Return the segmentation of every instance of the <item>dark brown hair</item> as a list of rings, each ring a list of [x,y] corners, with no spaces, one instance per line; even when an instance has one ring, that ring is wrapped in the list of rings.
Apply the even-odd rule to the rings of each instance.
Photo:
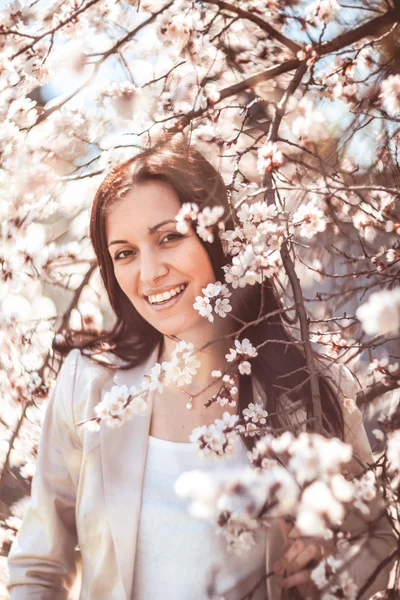
[[[93,359],[97,355],[110,350],[126,363],[119,368],[131,368],[145,361],[161,341],[162,335],[139,314],[117,283],[111,258],[107,249],[106,228],[106,215],[111,206],[140,183],[151,180],[167,181],[174,189],[181,203],[194,201],[201,208],[208,206],[223,206],[225,210],[224,221],[227,229],[233,228],[231,210],[223,180],[211,164],[183,138],[175,136],[155,145],[112,169],[100,186],[93,201],[90,223],[90,235],[106,291],[116,318],[115,323],[111,330],[100,332],[91,331],[71,332],[65,336],[63,344],[52,344],[55,350],[65,355],[72,347],[78,347]],[[265,400],[265,408],[271,416],[269,423],[278,428],[287,426],[287,421],[279,416],[278,399],[285,396],[292,406],[304,408],[308,418],[313,416],[309,375],[301,345],[291,337],[282,307],[272,281],[266,280],[262,283],[235,290],[233,301],[234,313],[242,322],[249,323],[263,316],[260,322],[247,328],[242,337],[247,337],[253,345],[260,346],[257,357],[251,360],[253,377],[241,375],[239,381],[238,415],[253,401],[254,391],[252,383],[256,381]],[[323,426],[329,433],[343,438],[343,415],[338,399],[327,379],[319,375],[319,383],[323,413]],[[224,268],[230,260],[225,256],[220,238],[215,235],[213,244],[205,242],[199,238],[208,253],[217,280],[224,282]],[[254,438],[243,438],[248,448],[254,446]]]

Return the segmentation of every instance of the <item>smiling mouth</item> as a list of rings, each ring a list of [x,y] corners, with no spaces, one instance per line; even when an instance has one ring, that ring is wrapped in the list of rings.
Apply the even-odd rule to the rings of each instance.
[[[155,308],[158,307],[166,307],[175,303],[175,302],[185,291],[188,285],[188,283],[184,283],[186,284],[182,284],[181,288],[183,288],[177,293],[176,293],[169,298],[166,298],[159,301],[155,301],[151,302],[150,301],[148,297],[146,299],[150,306]]]

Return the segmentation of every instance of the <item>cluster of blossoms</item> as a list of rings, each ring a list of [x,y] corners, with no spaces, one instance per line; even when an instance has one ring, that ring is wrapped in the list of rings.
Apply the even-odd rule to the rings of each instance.
[[[352,447],[335,438],[327,439],[317,434],[301,433],[297,438],[288,431],[275,438],[270,432],[256,442],[255,448],[249,453],[250,467],[220,472],[216,471],[208,473],[197,471],[184,472],[175,483],[175,490],[179,495],[192,497],[193,502],[189,510],[194,516],[215,521],[218,531],[224,535],[228,541],[230,550],[240,553],[250,547],[256,525],[268,526],[280,517],[291,517],[303,535],[331,539],[345,517],[347,507],[354,501],[356,509],[368,514],[367,502],[375,497],[374,481],[368,475],[359,480],[349,481],[341,473],[344,466],[352,459]],[[220,423],[220,432],[211,431],[220,452],[237,424],[237,418],[226,414],[226,420]],[[208,428],[198,428],[192,437],[205,448],[212,443],[209,438],[210,432]]]
[[[394,263],[400,260],[400,250],[393,248],[388,249],[383,249],[376,255],[371,258],[371,264],[375,265],[377,272],[381,273],[387,269],[390,269]]]
[[[312,572],[312,579],[319,590],[324,590],[321,595],[321,600],[335,600],[338,598],[349,600],[356,600],[358,593],[358,588],[351,577],[346,571],[342,572],[345,562],[344,560],[333,556],[330,556],[320,562],[316,568]]]
[[[370,363],[368,368],[370,376],[375,376],[379,373],[379,381],[384,385],[389,386],[396,382],[399,386],[400,376],[400,366],[398,362],[393,363],[389,363],[389,359],[386,357],[379,359],[375,359]]]
[[[315,63],[318,58],[318,53],[312,44],[306,44],[302,49],[297,52],[296,57],[301,61],[306,61],[307,66],[311,66]],[[293,105],[296,101],[292,101],[291,105],[293,108]],[[303,97],[299,104],[301,103],[304,98]],[[320,122],[319,118],[316,119]],[[307,142],[307,138],[305,141]],[[302,137],[304,136],[299,136]]]
[[[205,425],[195,428],[190,435],[189,440],[197,445],[198,453],[204,457],[216,459],[232,456],[236,453],[236,445],[238,441],[238,437],[236,431],[236,425],[239,418],[238,415],[233,415],[224,411],[222,419],[217,419],[209,426]]]
[[[211,374],[212,377],[218,378],[222,378],[222,386],[218,393],[213,396],[209,402],[205,404],[206,408],[213,403],[217,403],[222,406],[226,406],[227,405],[232,407],[236,406],[236,401],[238,394],[238,385],[237,376],[232,376],[227,373],[223,375],[221,371],[217,370],[213,370]]]
[[[340,8],[340,6],[336,0],[316,0],[312,4],[307,7],[306,16],[306,20],[312,24],[316,22],[323,23],[327,23],[334,20],[337,12]]]
[[[371,194],[367,200],[357,201],[356,208],[351,217],[352,223],[358,231],[368,242],[372,243],[380,232],[397,233],[399,226],[397,222],[396,209],[398,198],[392,194],[379,191]]]
[[[263,282],[266,276],[271,275],[271,273],[278,270],[281,265],[281,259],[278,251],[261,250],[261,244],[257,246],[253,246],[249,243],[240,254],[232,258],[232,265],[223,267],[225,274],[225,279],[227,283],[231,284],[233,289]]]
[[[340,333],[317,333],[310,336],[311,341],[324,345],[326,354],[332,358],[338,358],[343,351],[343,350],[347,348],[349,344],[349,340],[345,340]]]
[[[196,222],[196,232],[203,241],[211,243],[214,241],[214,235],[213,230],[216,224],[218,224],[224,213],[224,209],[222,206],[206,207],[200,211],[198,205],[194,203],[184,203],[175,218],[177,231],[183,234],[187,233],[192,222]]]
[[[393,333],[397,333],[400,329],[400,286],[391,290],[385,290],[371,294],[367,302],[358,307],[356,311],[356,316],[361,322],[363,328],[368,335],[387,335]]]
[[[206,70],[212,68],[212,59],[219,61],[218,52],[211,52],[219,49],[212,46],[209,35],[203,32],[199,26],[203,22],[201,13],[196,8],[194,3],[189,9],[186,0],[180,0],[169,10],[163,11],[157,20],[159,37],[162,43],[162,47],[166,49],[171,57],[178,58],[189,58],[192,63],[198,65]],[[211,57],[210,54],[217,55]]]
[[[350,502],[353,497],[353,491],[351,483],[340,473],[342,466],[350,461],[352,454],[351,446],[342,442],[336,438],[328,439],[316,434],[301,433],[298,437],[294,437],[292,433],[286,432],[276,439],[272,434],[268,434],[256,443],[251,461],[259,470],[264,460],[268,470],[271,458],[277,458],[285,467],[280,467],[285,470],[286,475],[290,474],[293,480],[293,484],[298,486],[297,494],[292,497],[292,504],[289,514],[296,517],[296,525],[304,535],[319,536],[329,539],[333,535],[330,527],[339,525],[344,517],[345,513],[344,504]]]
[[[129,81],[119,82],[115,81],[103,88],[99,95],[99,101],[103,102],[106,98],[110,99],[118,114],[127,119],[132,118],[134,114],[137,118],[137,109],[143,98],[143,89],[135,85]]]
[[[243,417],[241,420],[237,415],[230,415],[227,411],[223,415],[223,419],[216,419],[214,423],[208,426],[205,425],[194,429],[189,439],[196,443],[199,455],[212,458],[217,459],[227,456],[233,456],[236,452],[236,443],[239,435],[254,437],[256,435],[260,436],[260,432],[266,429],[266,420],[269,414],[263,408],[261,404],[255,403],[251,403],[242,411]],[[229,402],[231,406],[237,404]],[[211,400],[208,405],[212,404]]]
[[[207,287],[202,289],[204,296],[197,296],[193,307],[204,317],[210,322],[214,322],[213,310],[218,315],[223,318],[232,310],[229,300],[231,293],[228,288],[227,285],[217,281],[217,282],[208,284]]]
[[[260,404],[256,403],[250,403],[247,408],[242,411],[243,416],[244,424],[238,424],[237,429],[238,432],[246,436],[254,437],[256,435],[260,435],[260,429],[265,428],[267,420],[268,412]]]
[[[225,280],[233,289],[262,282],[266,276],[270,276],[272,272],[276,272],[282,265],[279,250],[291,230],[285,219],[281,218],[275,206],[269,206],[265,201],[252,203],[242,202],[237,212],[239,223],[233,230],[219,232],[225,254],[232,256],[231,265],[224,266]]]
[[[164,385],[169,385],[172,381],[179,387],[190,384],[200,365],[200,361],[196,357],[193,344],[180,341],[172,353],[170,361],[165,361],[161,364],[157,363],[153,366],[149,373],[145,374],[140,391],[133,386],[129,388],[125,384],[121,386],[113,386],[110,391],[106,391],[101,401],[95,406],[96,417],[84,422],[85,426],[92,431],[98,431],[102,420],[110,427],[119,427],[128,419],[135,415],[145,414],[149,409],[149,391],[157,390],[162,393]]]
[[[257,169],[259,173],[264,174],[282,166],[283,162],[283,156],[282,152],[278,149],[277,144],[270,142],[258,149],[258,156]]]
[[[386,111],[391,117],[398,117],[400,112],[400,74],[391,75],[382,82],[381,87],[381,92],[380,97],[383,107]]]
[[[105,391],[102,399],[95,407],[96,418],[84,422],[84,426],[91,431],[99,431],[101,421],[105,422],[107,426],[115,428],[123,425],[125,421],[129,419],[135,414],[144,414],[148,411],[147,392],[143,390],[137,391],[135,386],[129,387],[125,384],[121,386],[113,386],[110,391]]]
[[[332,68],[329,69],[329,73],[321,75],[318,79],[318,82],[321,86],[320,95],[325,97],[327,93],[351,105],[355,104],[357,100],[358,87],[354,80],[356,62],[350,58],[346,57],[336,56],[333,62]]]
[[[12,515],[6,518],[2,524],[2,528],[0,530],[0,550],[8,552],[8,551],[15,539],[22,522],[21,518]]]
[[[201,364],[194,351],[194,344],[180,341],[176,346],[172,353],[170,361],[164,361],[161,366],[161,369],[164,374],[164,383],[168,385],[173,382],[179,387],[191,384],[192,378],[196,373]]]
[[[300,143],[306,145],[311,142],[316,142],[329,138],[329,130],[327,126],[326,118],[320,110],[319,111],[312,99],[305,95],[297,104],[294,113],[295,117],[291,125],[292,133],[298,138]],[[310,47],[311,56],[310,60],[315,59],[311,54],[316,51]],[[301,51],[303,55],[302,59],[306,58],[307,52]]]
[[[172,14],[165,12],[158,20],[158,27],[159,33],[163,36],[165,44],[172,44],[181,48],[187,45],[191,35],[195,33],[195,29],[192,17],[190,13],[186,11],[186,13],[178,14]]]
[[[196,518],[213,520],[216,524],[216,532],[225,538],[228,552],[239,555],[249,550],[255,543],[254,534],[259,528],[257,517],[263,505],[265,487],[260,479],[251,468],[245,472],[241,469],[232,469],[228,471],[189,471],[180,475],[175,483],[174,489],[177,496],[193,498],[188,512]]]
[[[229,350],[229,352],[225,357],[228,363],[238,362],[238,367],[239,371],[242,375],[247,374],[248,376],[251,372],[251,365],[248,359],[255,358],[258,354],[256,349],[246,337],[240,342],[239,340],[235,340],[234,347]]]
[[[377,215],[372,206],[365,202],[364,205],[359,205],[358,208],[352,217],[352,222],[355,228],[359,231],[360,235],[370,242],[374,241],[377,235],[378,229],[383,227],[383,220]]]
[[[377,489],[377,483],[375,474],[371,471],[368,471],[360,478],[352,480],[354,497],[353,502],[353,506],[363,514],[366,515],[369,513],[369,508],[368,504],[376,497]]]
[[[386,454],[392,470],[392,472],[399,473],[400,471],[400,412],[398,407],[391,416],[381,415],[378,419],[379,428],[373,430],[373,434],[378,441],[387,441]]]

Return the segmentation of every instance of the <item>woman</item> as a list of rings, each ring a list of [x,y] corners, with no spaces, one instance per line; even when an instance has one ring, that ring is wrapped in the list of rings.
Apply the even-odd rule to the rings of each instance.
[[[192,307],[209,283],[224,281],[224,270],[229,264],[215,226],[208,226],[205,242],[193,228],[178,227],[175,218],[184,202],[194,202],[199,208],[223,206],[226,230],[233,228],[225,187],[218,173],[203,156],[188,146],[184,140],[171,139],[116,167],[100,186],[93,203],[90,234],[105,286],[117,323],[109,333],[92,337],[67,354],[46,412],[30,506],[9,558],[11,599],[66,599],[76,576],[74,548],[79,545],[82,561],[81,599],[132,600],[207,598],[211,576],[216,575],[214,594],[235,600],[247,594],[274,566],[277,573],[258,587],[253,599],[280,598],[285,588],[296,589],[301,597],[318,597],[311,580],[311,561],[321,560],[323,549],[315,540],[296,540],[296,534],[276,524],[256,534],[254,544],[247,554],[236,556],[227,552],[223,539],[217,537],[213,527],[190,517],[184,504],[173,494],[173,485],[180,472],[198,468],[215,469],[215,463],[200,461],[188,437],[196,427],[211,424],[225,412],[240,413],[254,399],[264,402],[272,427],[296,428],[289,411],[281,409],[283,400],[301,408],[306,419],[313,417],[309,379],[303,354],[288,334],[280,304],[269,280],[234,291],[232,312],[211,322]],[[114,385],[135,385],[139,390],[145,374],[157,363],[172,362],[177,339],[195,346],[198,360],[185,384],[153,389],[149,412],[133,417],[116,430],[103,423],[98,434],[78,424],[99,416],[98,403]],[[319,375],[324,430],[353,443],[354,452],[367,462],[371,455],[359,412],[344,418],[341,402],[330,376]],[[251,376],[237,370],[238,396],[237,407],[214,402],[206,409],[203,405],[220,390],[221,380],[210,371],[226,371],[226,358],[238,328],[259,318],[258,323],[247,328],[244,335],[259,352],[251,359]],[[381,518],[373,555],[360,554],[350,568],[359,586],[394,545],[389,526]],[[246,464],[246,449],[252,449],[256,438],[242,435],[235,458],[223,459],[226,469]],[[386,586],[387,571],[375,581],[374,592]]]

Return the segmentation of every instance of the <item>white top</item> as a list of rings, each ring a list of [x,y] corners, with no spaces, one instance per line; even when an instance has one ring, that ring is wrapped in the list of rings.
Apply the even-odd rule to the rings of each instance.
[[[149,436],[149,440],[144,477],[141,509],[137,543],[132,600],[204,600],[212,597],[207,595],[207,584],[212,577],[213,570],[219,569],[215,579],[215,591],[227,600],[237,600],[250,591],[265,573],[265,530],[259,527],[255,534],[255,546],[239,555],[228,552],[226,539],[215,532],[216,524],[190,516],[188,509],[191,499],[178,497],[174,491],[174,483],[182,472],[195,469],[210,470],[221,468],[235,468],[248,464],[247,451],[241,439],[237,439],[237,453],[232,457],[217,460],[201,458],[194,443],[172,442]],[[264,581],[253,596],[253,600],[266,600],[266,589]]]

